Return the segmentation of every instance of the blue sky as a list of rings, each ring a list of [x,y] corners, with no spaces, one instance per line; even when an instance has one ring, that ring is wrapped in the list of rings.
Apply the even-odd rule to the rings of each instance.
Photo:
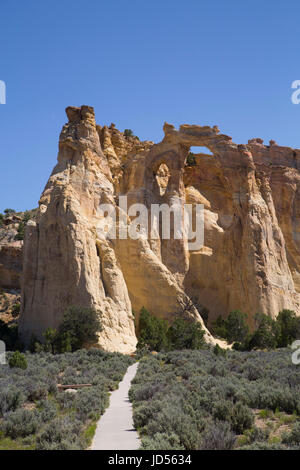
[[[102,125],[114,122],[119,129],[130,128],[142,139],[161,140],[163,122],[167,121],[177,126],[182,123],[217,125],[237,143],[246,143],[249,138],[262,137],[266,143],[273,138],[280,144],[300,148],[300,106],[291,103],[291,82],[300,78],[299,55],[300,1],[215,0],[211,2],[199,0],[176,0],[126,1],[76,0],[26,1],[1,0],[0,59],[0,79],[7,83],[7,105],[0,105],[0,151],[1,167],[0,190],[0,212],[8,207],[23,210],[35,207],[56,160],[58,137],[62,126],[66,121],[65,106],[87,104],[95,107],[97,122]]]

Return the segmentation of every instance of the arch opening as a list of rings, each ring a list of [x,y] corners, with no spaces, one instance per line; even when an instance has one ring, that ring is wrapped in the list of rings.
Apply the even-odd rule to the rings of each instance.
[[[197,160],[202,157],[212,157],[213,155],[211,151],[206,147],[200,146],[191,146],[190,149],[186,159],[186,166],[193,166],[197,165]]]

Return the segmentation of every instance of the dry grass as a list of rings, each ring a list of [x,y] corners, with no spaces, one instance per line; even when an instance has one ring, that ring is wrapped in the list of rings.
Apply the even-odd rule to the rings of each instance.
[[[255,421],[255,426],[259,429],[265,430],[269,431],[269,442],[276,442],[280,441],[283,434],[291,431],[295,422],[298,417],[294,414],[288,414],[283,412],[267,410],[260,410],[254,409]]]

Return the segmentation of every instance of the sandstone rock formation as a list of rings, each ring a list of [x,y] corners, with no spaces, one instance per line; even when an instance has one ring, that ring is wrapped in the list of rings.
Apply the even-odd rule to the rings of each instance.
[[[17,241],[10,243],[0,244],[0,287],[8,289],[21,289],[22,269],[22,243]]]
[[[21,216],[16,214],[8,214],[4,216],[1,215],[0,224],[0,288],[7,289],[21,289],[22,269],[22,255],[23,241],[19,240],[16,240],[17,232],[19,224],[22,219],[22,212]]]
[[[235,145],[229,136],[220,134],[217,127],[181,125],[179,130],[168,124],[164,125],[165,137],[161,143],[140,142],[138,138],[126,136],[112,125],[101,127],[95,124],[93,107],[83,106],[79,108],[67,107],[68,122],[60,135],[58,161],[41,197],[37,221],[27,223],[24,253],[24,276],[20,330],[21,338],[28,344],[33,333],[39,338],[48,326],[57,327],[67,306],[75,304],[95,307],[102,315],[104,329],[99,338],[99,346],[111,351],[132,352],[136,344],[132,309],[138,322],[138,311],[144,306],[154,314],[171,320],[176,312],[183,311],[190,298],[197,300],[188,311],[189,315],[203,324],[196,305],[201,304],[210,310],[210,323],[220,314],[226,316],[232,309],[239,309],[253,316],[258,311],[275,317],[281,308],[290,308],[300,314],[300,236],[300,210],[299,183],[300,151],[277,146],[274,141],[265,147],[260,139],[253,139],[246,145]],[[152,204],[203,204],[205,215],[204,246],[197,251],[189,251],[186,239],[147,238],[135,240],[128,238],[111,240],[100,236],[97,230],[103,219],[98,206],[103,203],[113,204],[121,215],[120,196],[127,196],[128,204],[141,203],[150,208]],[[195,166],[186,166],[186,160],[191,146],[206,146],[213,155],[197,154]],[[205,328],[207,342],[215,341]]]

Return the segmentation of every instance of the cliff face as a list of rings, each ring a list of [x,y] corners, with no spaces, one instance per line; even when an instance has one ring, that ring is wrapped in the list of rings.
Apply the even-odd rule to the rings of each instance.
[[[23,241],[16,239],[20,223],[22,220],[23,213],[6,215],[4,219],[1,219],[0,230],[0,288],[7,289],[14,289],[18,290],[21,289],[22,271],[22,257]]]
[[[210,321],[220,314],[225,315],[231,310],[239,309],[253,315],[257,312],[263,312],[275,317],[281,308],[290,308],[300,314],[299,231],[300,200],[298,193],[299,181],[300,151],[277,146],[273,141],[271,146],[264,146],[258,138],[243,146],[234,144],[230,137],[220,134],[217,128],[182,125],[179,130],[168,124],[164,126],[165,137],[161,143],[141,142],[135,137],[127,137],[113,126],[105,127],[96,126],[92,107],[83,106],[79,108],[67,108],[68,121],[60,136],[58,161],[41,197],[37,221],[28,221],[24,251],[24,275],[20,332],[22,339],[28,343],[32,334],[39,337],[48,326],[57,327],[66,307],[74,304],[93,307],[102,313],[104,329],[99,338],[99,346],[111,351],[132,352],[136,344],[132,309],[137,315],[142,305],[156,315],[171,319],[189,303],[188,314],[202,323],[196,307],[199,303],[210,310]],[[189,251],[186,239],[123,239],[108,240],[100,236],[97,228],[102,219],[99,209],[100,203],[111,203],[121,212],[118,206],[120,195],[127,195],[128,204],[141,203],[150,208],[151,204],[204,204],[205,219],[204,246],[197,251]],[[192,167],[186,166],[186,160],[191,146],[206,146],[213,155],[198,154]],[[206,341],[215,341],[206,329]],[[190,298],[195,302],[190,306]]]

